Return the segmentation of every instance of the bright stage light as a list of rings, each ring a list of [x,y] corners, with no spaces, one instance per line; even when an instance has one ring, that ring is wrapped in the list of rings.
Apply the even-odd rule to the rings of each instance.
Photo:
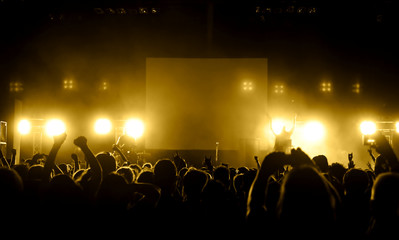
[[[283,129],[285,125],[285,124],[284,120],[278,119],[273,119],[271,124],[271,128],[272,130],[275,135],[279,135],[281,134]]]
[[[21,120],[18,124],[18,132],[23,135],[29,134],[31,130],[31,124],[28,120],[25,119]]]
[[[396,132],[399,133],[399,122],[396,122],[395,126],[396,128]]]
[[[325,129],[322,123],[316,121],[312,121],[307,123],[306,123],[304,127],[304,138],[309,141],[319,141],[323,139],[325,134]]]
[[[137,119],[131,119],[127,121],[125,125],[125,134],[136,139],[141,137],[143,135],[144,131],[144,124],[141,120]]]
[[[112,127],[111,121],[107,119],[102,118],[100,119],[99,119],[95,122],[94,129],[97,134],[103,135],[107,134],[111,131]]]
[[[363,121],[360,125],[360,129],[362,134],[365,135],[371,135],[375,133],[376,131],[376,124],[374,122],[370,121]]]
[[[253,83],[250,81],[244,81],[242,84],[242,89],[245,91],[252,91],[253,89]]]
[[[61,120],[57,119],[52,119],[47,122],[45,128],[47,135],[52,136],[56,136],[61,134],[65,132],[66,131],[66,127],[64,123]]]

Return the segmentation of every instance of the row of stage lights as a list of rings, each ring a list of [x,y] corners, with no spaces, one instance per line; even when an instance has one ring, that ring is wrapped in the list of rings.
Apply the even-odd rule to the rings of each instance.
[[[387,130],[393,132],[399,133],[399,122],[389,122],[392,126],[387,129],[377,129],[377,122],[369,121],[362,121],[359,127],[362,135],[367,137],[365,144],[368,145],[372,144],[374,140],[370,137],[374,134],[379,130]],[[326,129],[322,123],[318,121],[310,121],[304,123],[301,130],[302,130],[304,137],[308,140],[314,141],[318,141],[323,139],[325,134],[325,129]],[[276,135],[280,135],[283,131],[284,127],[290,130],[288,121],[281,119],[273,119],[271,125],[272,132]],[[394,123],[394,128],[393,126]]]
[[[325,135],[325,127],[321,122],[317,121],[304,122],[304,123],[301,129],[303,135],[306,140],[313,141],[319,141],[323,139]],[[140,119],[128,119],[124,125],[124,133],[136,139],[140,138],[144,133],[145,125]],[[66,125],[61,119],[52,119],[45,122],[44,128],[47,135],[52,136],[56,136],[66,132]],[[108,134],[113,130],[113,126],[111,120],[104,118],[99,118],[94,124],[93,128],[96,133],[100,135],[104,135]],[[284,129],[290,130],[288,121],[281,119],[273,119],[271,123],[271,130],[276,135],[281,135]],[[360,125],[360,131],[363,136],[371,136],[378,130],[376,122],[370,121],[363,121]],[[30,121],[25,118],[18,123],[18,132],[22,135],[26,135],[30,133],[32,129],[32,125]],[[399,134],[399,122],[395,122],[395,131]],[[368,137],[368,144],[372,143],[372,139]]]
[[[136,139],[140,138],[144,133],[145,127],[143,122],[139,119],[130,119],[125,122],[123,129],[125,134]],[[45,133],[49,136],[56,136],[66,132],[66,124],[62,120],[58,119],[51,119],[46,122],[44,126]],[[104,135],[108,134],[113,130],[113,126],[111,120],[104,118],[99,118],[94,124],[93,128],[96,133],[100,135]],[[26,135],[31,133],[32,127],[31,121],[26,119],[22,119],[18,124],[18,132],[22,135]]]
[[[364,145],[375,146],[375,140],[374,138],[377,131],[381,132],[387,139],[392,145],[392,141],[393,133],[399,133],[399,122],[381,122],[365,121],[361,123],[360,128],[362,134],[363,142]]]
[[[360,129],[362,134],[365,135],[372,135],[377,132],[378,128],[377,127],[377,123],[372,121],[363,121],[360,125]],[[399,122],[395,122],[395,130],[398,134],[399,132]],[[388,122],[386,123],[390,123],[392,122]]]

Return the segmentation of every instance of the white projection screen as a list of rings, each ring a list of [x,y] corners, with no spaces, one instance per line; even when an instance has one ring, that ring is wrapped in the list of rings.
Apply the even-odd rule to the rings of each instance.
[[[188,150],[215,149],[215,145],[218,141],[220,150],[239,150],[240,140],[264,137],[264,130],[267,119],[265,115],[267,104],[267,58],[146,58],[146,123],[145,146],[148,149]]]

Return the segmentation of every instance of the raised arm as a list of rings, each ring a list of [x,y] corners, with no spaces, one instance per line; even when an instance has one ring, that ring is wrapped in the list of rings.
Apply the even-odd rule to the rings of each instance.
[[[56,166],[55,165],[56,156],[60,148],[64,142],[67,136],[66,133],[64,133],[57,136],[54,136],[54,142],[46,161],[44,166],[42,178],[43,183],[45,183],[49,182],[52,169]]]
[[[84,136],[80,136],[74,140],[74,144],[80,148],[85,155],[85,158],[89,165],[92,170],[92,175],[90,183],[90,193],[93,197],[97,192],[98,190],[102,180],[102,170],[101,166],[96,158],[90,149],[87,144],[87,140]]]
[[[256,163],[257,167],[258,171],[259,170],[261,166],[260,165],[258,158],[258,156],[254,156],[254,159]]]
[[[353,160],[353,153],[349,153],[348,156],[348,169],[354,168],[355,166],[355,164]]]
[[[3,167],[10,168],[10,166],[8,162],[4,156],[1,150],[0,151],[0,159]]]
[[[256,218],[266,212],[265,203],[265,194],[267,187],[269,178],[275,171],[283,166],[286,159],[286,155],[281,152],[272,152],[265,157],[250,189],[248,199],[247,217],[250,222],[252,218]]]
[[[11,151],[12,154],[11,159],[11,164],[9,165],[14,166],[15,165],[16,157],[16,149],[13,148]]]
[[[374,155],[373,156],[372,148],[371,147],[367,150],[370,156],[374,163],[375,163],[376,159]]]

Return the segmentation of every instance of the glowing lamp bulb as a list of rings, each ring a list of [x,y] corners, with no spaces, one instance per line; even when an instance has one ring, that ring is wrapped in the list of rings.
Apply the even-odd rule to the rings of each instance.
[[[107,134],[111,131],[112,127],[111,121],[107,119],[101,118],[103,119],[99,119],[95,122],[94,129],[97,134],[103,135]]]
[[[376,131],[376,124],[374,122],[370,121],[365,121],[361,123],[360,126],[361,133],[364,135],[371,135],[375,133]]]
[[[144,124],[141,120],[137,119],[131,119],[127,121],[125,125],[125,134],[136,139],[140,138],[142,136],[144,132]]]
[[[61,120],[57,119],[51,119],[53,120],[49,120],[46,125],[45,128],[47,135],[52,136],[57,136],[65,132],[66,131],[66,127],[64,123]]]
[[[304,127],[304,133],[305,138],[309,141],[317,141],[322,140],[325,134],[325,130],[324,126],[320,122],[314,121],[310,122],[308,122]]]
[[[24,119],[25,120],[21,120],[18,124],[18,132],[23,135],[29,134],[31,130],[31,124],[28,120]]]

